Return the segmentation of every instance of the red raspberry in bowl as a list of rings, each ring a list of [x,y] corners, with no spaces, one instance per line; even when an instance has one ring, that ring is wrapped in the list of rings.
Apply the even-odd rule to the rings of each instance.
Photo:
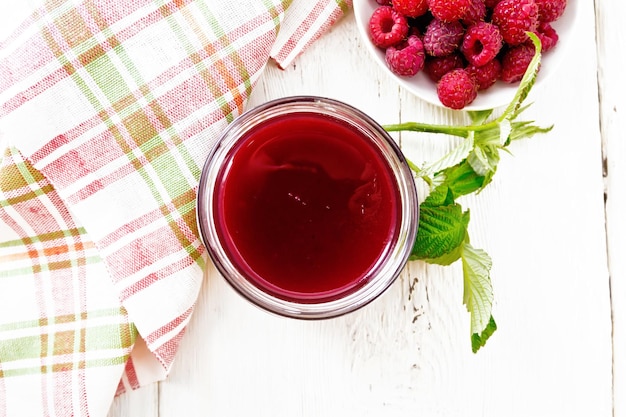
[[[525,32],[528,31],[534,32],[537,28],[538,24],[538,7],[534,0],[500,0],[493,9],[492,22],[498,26],[505,42],[511,45],[518,45],[525,42],[528,38]]]
[[[559,42],[559,37],[551,22],[561,17],[567,5],[567,0],[369,0],[379,5],[372,15],[369,23],[370,35],[374,44],[385,51],[385,60],[391,71],[400,76],[410,77],[422,71],[437,84],[437,93],[445,106],[452,108],[463,108],[474,100],[476,92],[488,89],[499,79],[507,83],[516,83],[522,78],[534,54],[534,46],[528,37],[527,32],[535,32],[541,43],[542,53],[549,52]],[[423,88],[420,81],[415,87],[417,94]],[[464,74],[456,70],[463,69]]]
[[[487,13],[487,8],[485,4],[485,0],[472,0],[471,4],[469,8],[465,14],[462,19],[463,25],[470,26],[479,22],[484,21]]]
[[[555,21],[562,16],[564,12],[567,5],[567,0],[535,0],[538,7],[538,12],[539,20],[545,22],[551,22]]]
[[[396,74],[403,76],[412,76],[418,73],[424,66],[425,55],[422,41],[416,35],[411,35],[406,41],[397,46],[391,46],[386,49],[385,59],[390,69]]]
[[[451,22],[459,20],[463,18],[470,8],[473,0],[428,0],[428,5],[433,16],[440,20],[447,22]]]
[[[398,12],[408,17],[416,17],[424,15],[428,10],[428,5],[427,0],[392,0],[392,4],[394,9]]]
[[[424,71],[432,81],[437,82],[441,79],[442,76],[454,69],[465,67],[465,62],[462,56],[458,53],[453,53],[443,57],[427,57],[425,62]]]
[[[503,40],[498,27],[493,24],[485,22],[481,22],[469,27],[466,32],[460,48],[463,54],[470,64],[477,66],[482,66],[494,59],[501,49]]]
[[[437,84],[437,94],[442,104],[447,107],[459,110],[473,102],[477,95],[477,86],[475,82],[468,72],[463,69],[455,69],[444,75]]]
[[[512,83],[520,81],[529,65],[534,55],[535,49],[533,44],[529,42],[511,48],[505,52],[502,58],[502,69],[500,79],[505,82]]]
[[[432,56],[446,56],[457,50],[462,40],[465,29],[460,21],[446,22],[434,18],[428,25],[424,34],[423,40],[425,51]]]
[[[558,42],[559,37],[555,29],[549,23],[545,22],[540,22],[537,29],[536,34],[539,38],[541,42],[542,48],[542,53],[549,51],[555,47]]]
[[[369,30],[372,41],[377,47],[386,48],[400,42],[406,37],[409,27],[406,17],[399,13],[389,6],[379,6],[373,13],[369,22]]]
[[[478,67],[470,64],[466,69],[466,70],[474,80],[476,82],[479,91],[485,90],[495,84],[500,77],[502,65],[498,59],[494,59],[483,66]]]

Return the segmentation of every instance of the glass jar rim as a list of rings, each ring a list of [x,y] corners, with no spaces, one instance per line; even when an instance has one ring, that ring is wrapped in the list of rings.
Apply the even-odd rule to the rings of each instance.
[[[419,204],[413,175],[403,154],[397,144],[379,124],[362,111],[346,103],[326,97],[305,95],[286,97],[272,100],[246,111],[229,124],[209,153],[202,170],[199,183],[196,207],[199,234],[215,266],[233,289],[249,301],[265,310],[283,316],[304,319],[321,319],[339,316],[355,310],[371,302],[384,292],[400,274],[409,257],[417,231],[419,216]],[[327,115],[358,130],[360,135],[375,144],[379,154],[390,168],[396,182],[400,205],[398,235],[388,251],[376,262],[374,273],[367,282],[341,298],[319,302],[300,302],[284,299],[268,293],[251,282],[236,266],[221,243],[215,226],[214,189],[219,178],[220,168],[228,153],[248,131],[276,116],[304,112]]]

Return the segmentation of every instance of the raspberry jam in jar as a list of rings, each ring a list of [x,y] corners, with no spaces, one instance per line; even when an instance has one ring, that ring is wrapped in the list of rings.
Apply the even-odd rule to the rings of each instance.
[[[365,114],[347,104],[321,97],[301,96],[275,100],[244,113],[229,125],[207,159],[200,180],[198,195],[198,224],[202,239],[214,263],[233,288],[256,305],[280,315],[308,319],[333,317],[355,310],[376,298],[394,281],[408,259],[417,230],[418,204],[413,177],[398,147],[383,129]]]

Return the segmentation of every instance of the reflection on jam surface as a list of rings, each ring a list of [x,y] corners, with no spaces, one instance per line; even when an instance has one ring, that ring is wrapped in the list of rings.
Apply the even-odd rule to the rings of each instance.
[[[247,275],[257,275],[251,278],[256,285],[283,299],[297,299],[308,295],[330,297],[351,287],[357,287],[368,270],[385,251],[397,235],[397,219],[399,215],[399,196],[390,168],[374,146],[352,127],[327,116],[305,113],[279,116],[255,128],[231,151],[222,171],[223,178],[216,189],[216,209],[220,239],[236,265]]]

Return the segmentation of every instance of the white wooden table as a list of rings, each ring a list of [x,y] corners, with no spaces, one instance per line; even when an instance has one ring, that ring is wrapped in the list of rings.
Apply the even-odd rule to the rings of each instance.
[[[494,182],[481,195],[461,201],[472,213],[471,232],[474,246],[486,249],[495,261],[492,272],[496,301],[494,314],[500,328],[478,354],[470,353],[468,316],[462,304],[462,278],[459,265],[443,268],[412,262],[389,291],[361,311],[329,321],[305,322],[275,317],[257,309],[235,293],[213,268],[209,269],[196,310],[169,379],[116,398],[108,417],[249,416],[497,416],[626,416],[626,253],[626,136],[626,107],[624,3],[619,1],[581,1],[582,24],[571,40],[570,54],[550,84],[534,95],[534,104],[526,114],[542,125],[556,125],[551,133],[512,145],[513,156],[504,156]],[[354,104],[384,124],[401,121],[462,122],[458,115],[428,104],[401,91],[368,56],[358,38],[354,16],[350,14],[284,71],[270,65],[254,91],[249,106],[286,95],[311,94],[328,96]],[[397,137],[408,157],[414,161],[431,160],[453,144],[452,140],[405,134]]]

